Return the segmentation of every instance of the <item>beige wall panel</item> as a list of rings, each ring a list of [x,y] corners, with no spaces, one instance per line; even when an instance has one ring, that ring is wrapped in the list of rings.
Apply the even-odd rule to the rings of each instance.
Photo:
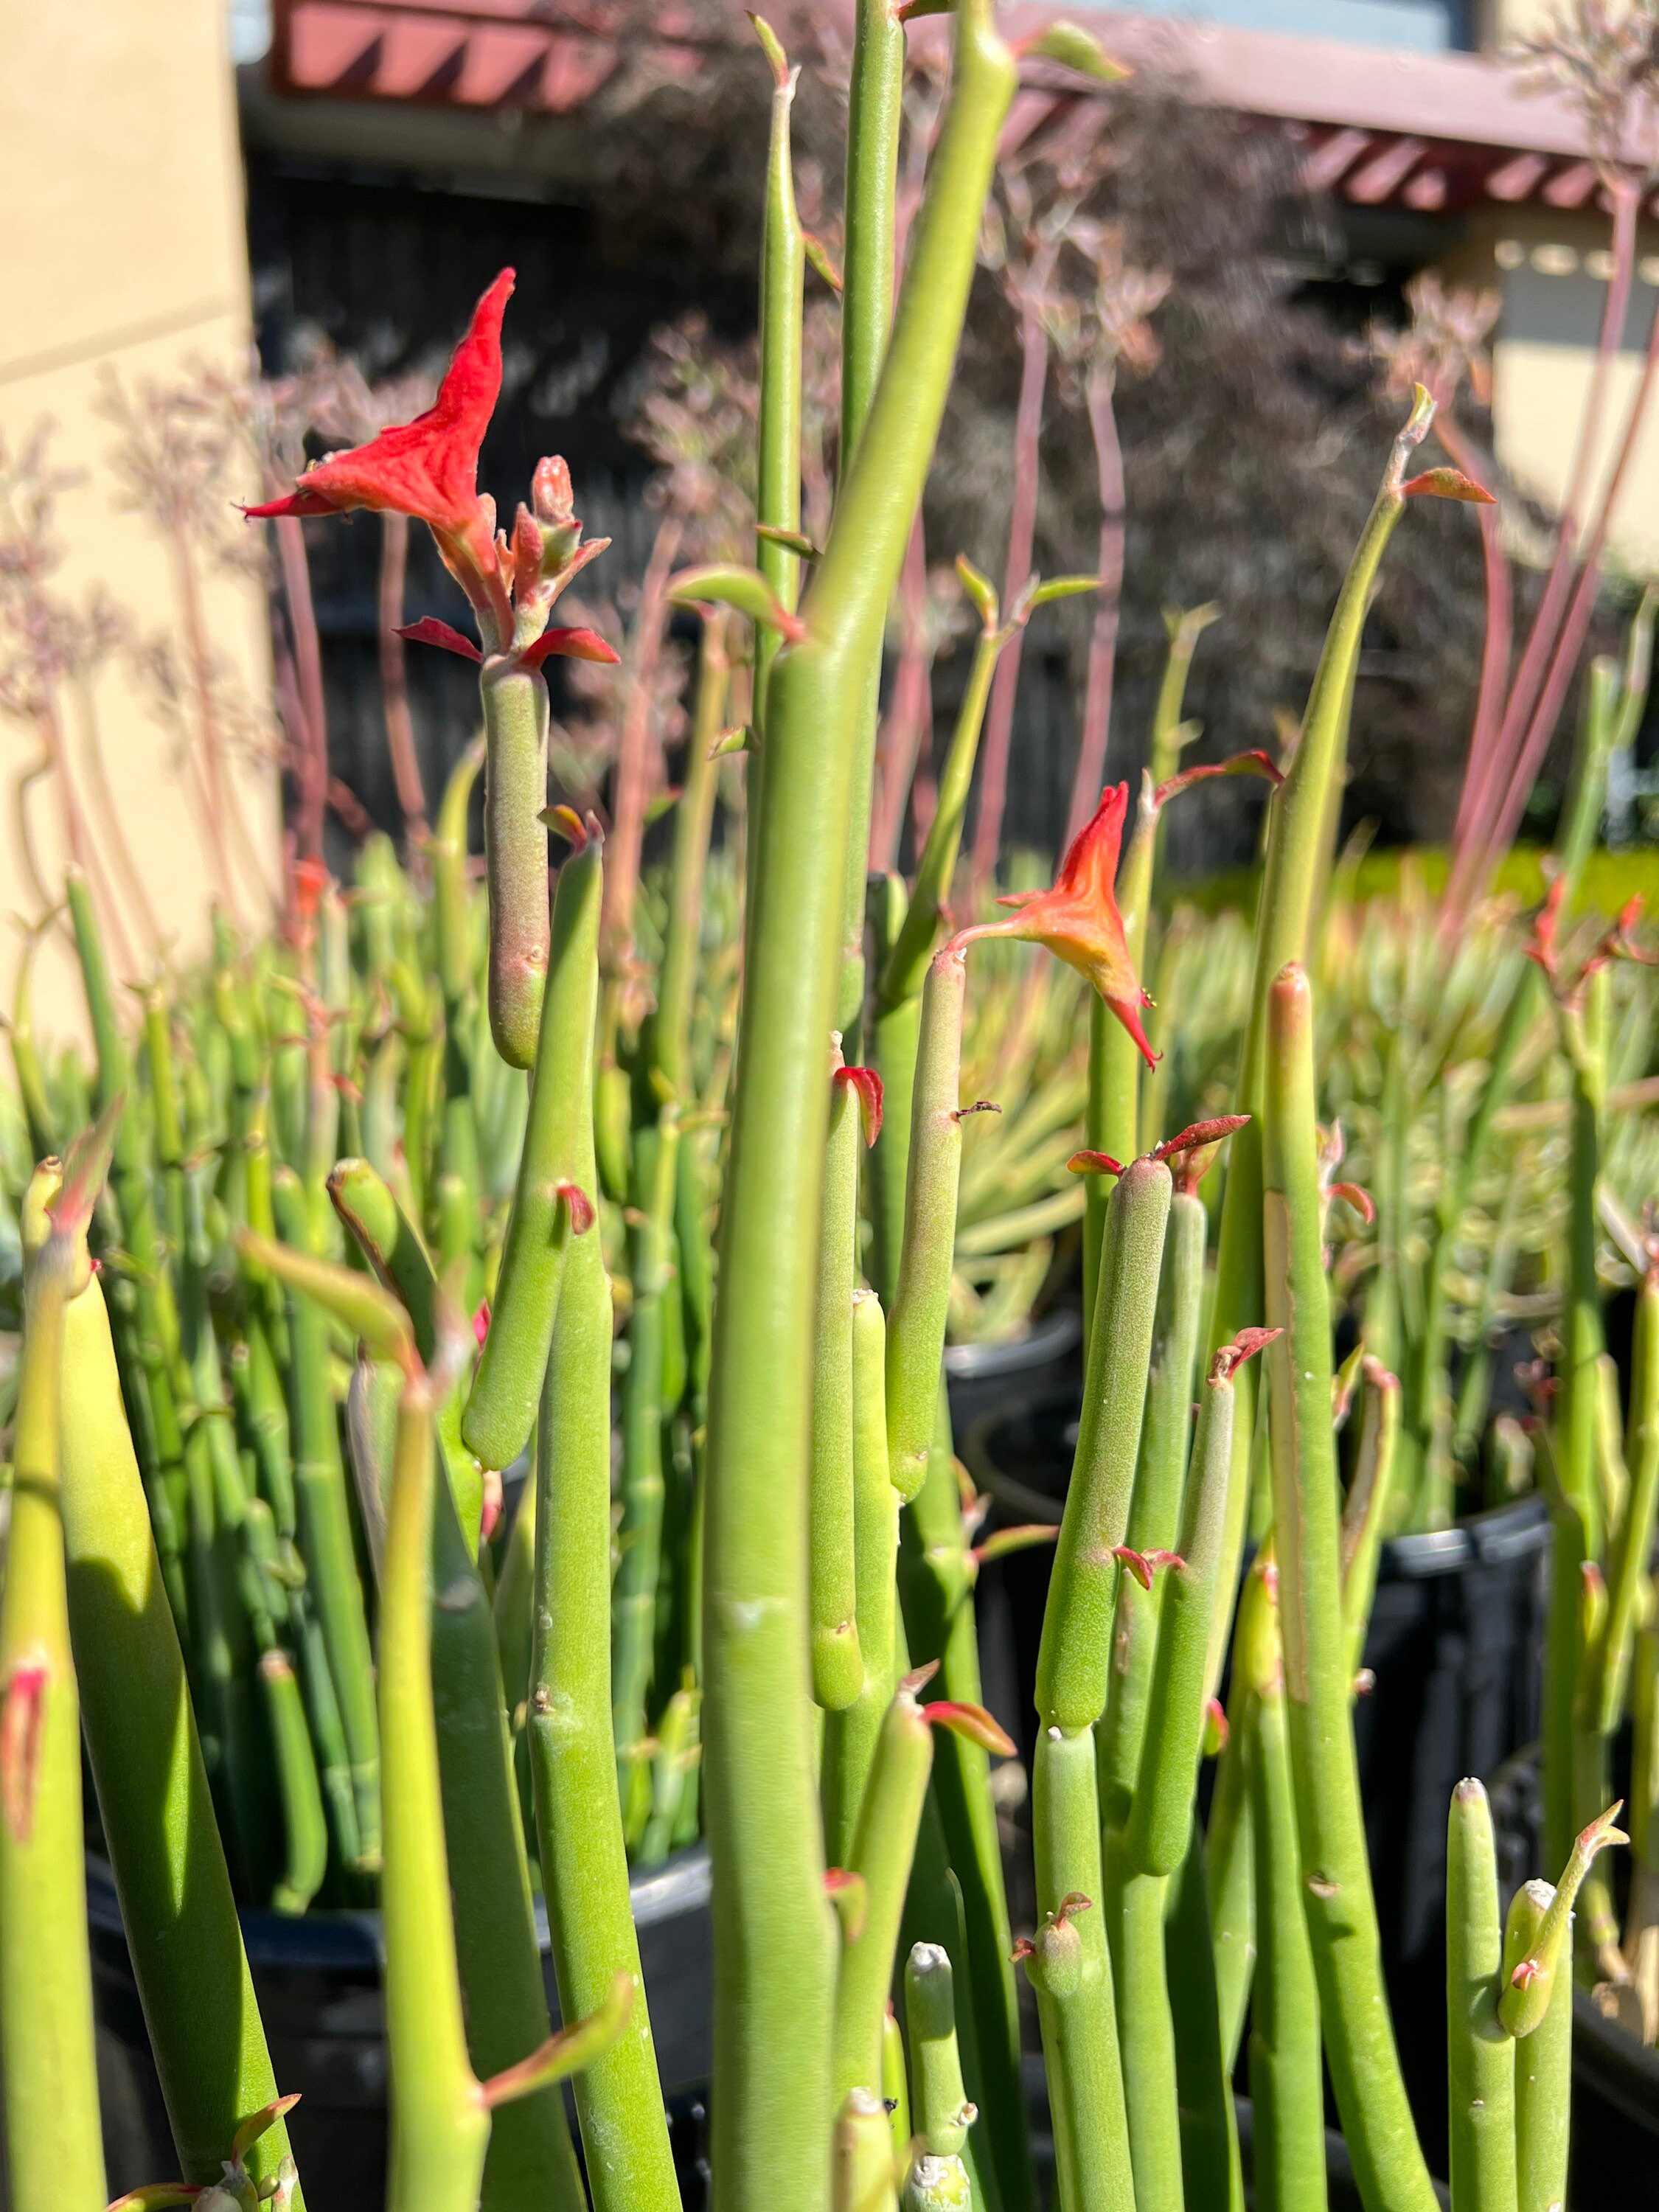
[[[168,552],[142,517],[118,510],[107,460],[118,434],[94,409],[104,371],[112,368],[130,388],[187,377],[198,363],[228,368],[247,359],[249,312],[234,99],[219,0],[0,0],[0,433],[14,453],[43,417],[55,422],[52,460],[82,479],[60,495],[56,528],[68,551],[56,581],[70,592],[101,585],[143,635],[178,628],[177,601]],[[94,697],[107,807],[119,817],[162,936],[184,957],[200,949],[216,883],[186,764],[130,666],[118,655],[103,665]],[[250,922],[267,916],[277,872],[278,797],[270,763],[245,750],[229,773],[246,836],[233,842],[235,902]],[[269,652],[262,594],[251,581],[217,573],[204,583],[211,645],[249,701],[269,708]],[[149,956],[141,903],[112,863],[104,801],[91,786],[83,731],[70,720],[70,757],[106,908],[128,945],[127,972],[137,973]],[[0,916],[39,908],[19,838],[15,787],[40,749],[29,726],[0,719]],[[35,994],[41,1030],[79,1028],[79,990],[62,946],[46,947]],[[42,874],[56,884],[64,852],[58,793],[46,781],[33,787],[27,808]],[[0,994],[9,998],[16,957],[17,933],[0,927]]]

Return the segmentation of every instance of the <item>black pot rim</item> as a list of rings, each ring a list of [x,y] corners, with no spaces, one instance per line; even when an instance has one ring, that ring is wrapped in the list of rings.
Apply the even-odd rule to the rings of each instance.
[[[385,1963],[380,1914],[374,1910],[323,1910],[288,1916],[264,1908],[238,1908],[244,1944],[251,1967],[257,1971],[379,1973]],[[639,1929],[702,1910],[710,1900],[711,1876],[707,1845],[700,1842],[658,1866],[635,1871],[629,1881],[635,1924]],[[85,1856],[88,1922],[96,1932],[125,1937],[112,1866],[101,1856],[88,1850]],[[545,1899],[538,1891],[534,1899],[537,1938],[541,1952],[549,1951],[550,1940]]]
[[[1082,1318],[1077,1307],[1061,1304],[1030,1324],[1023,1334],[1013,1339],[986,1343],[973,1342],[947,1346],[943,1356],[947,1380],[957,1383],[1000,1379],[1034,1367],[1040,1368],[1065,1356],[1082,1340]]]
[[[1536,1492],[1463,1517],[1449,1528],[1402,1535],[1384,1540],[1377,1567],[1379,1582],[1419,1582],[1459,1574],[1474,1565],[1498,1565],[1543,1553],[1552,1541],[1547,1500]],[[1075,1411],[1078,1401],[1076,1389],[1062,1387],[1016,1398],[987,1411],[969,1429],[962,1446],[963,1460],[982,1486],[1024,1511],[1031,1501],[1052,1503],[1062,1492],[1046,1493],[1002,1472],[991,1445],[996,1431],[1008,1422],[1051,1411]]]

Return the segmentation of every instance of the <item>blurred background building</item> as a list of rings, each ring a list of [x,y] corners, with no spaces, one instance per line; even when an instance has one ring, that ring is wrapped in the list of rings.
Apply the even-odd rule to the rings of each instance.
[[[176,0],[46,9],[4,0],[7,204],[33,211],[0,245],[8,319],[0,422],[13,477],[40,418],[56,419],[52,460],[80,476],[58,493],[52,530],[66,549],[52,586],[84,613],[94,580],[121,602],[127,629],[72,671],[53,660],[6,691],[9,787],[54,742],[78,781],[79,832],[43,778],[0,811],[0,904],[33,916],[75,832],[139,962],[149,920],[191,941],[210,896],[268,902],[277,866],[269,638],[259,581],[204,556],[199,595],[226,690],[216,737],[242,817],[215,842],[198,829],[209,688],[184,661],[143,673],[144,640],[180,629],[179,555],[155,486],[119,505],[107,380],[197,381],[247,356],[280,379],[331,347],[376,380],[437,372],[482,284],[505,263],[517,267],[502,407],[485,452],[484,480],[509,501],[544,451],[568,454],[589,530],[617,539],[603,574],[624,617],[653,540],[652,459],[625,434],[653,331],[694,310],[733,345],[752,328],[755,184],[765,128],[765,77],[740,9],[722,0],[584,6],[557,0]],[[1297,709],[1352,521],[1370,496],[1386,419],[1362,341],[1368,325],[1401,321],[1406,285],[1425,268],[1498,292],[1489,435],[1518,532],[1560,497],[1606,284],[1607,222],[1583,118],[1562,96],[1523,93],[1500,51],[1547,11],[1542,0],[1220,0],[1130,12],[1070,4],[1137,77],[1126,131],[1138,151],[1105,190],[1131,249],[1171,275],[1158,371],[1122,393],[1130,543],[1109,769],[1135,770],[1167,602],[1218,599],[1224,612],[1194,696],[1218,745],[1271,742],[1273,714]],[[1480,641],[1479,561],[1472,538],[1425,527],[1419,569],[1385,587],[1363,673],[1351,805],[1395,836],[1443,834]],[[380,542],[368,520],[310,537],[336,839],[399,818],[381,694]],[[928,515],[929,552],[996,564],[1007,499],[1006,427],[1017,376],[1010,309],[990,280],[975,305],[963,386]],[[1085,619],[1033,633],[1021,690],[1009,833],[1052,847],[1070,773]],[[428,654],[410,659],[413,733],[429,794],[472,726],[465,668]],[[1065,465],[1066,410],[1054,406],[1038,535],[1039,566],[1092,564],[1093,515]],[[1659,430],[1649,430],[1614,521],[1620,562],[1640,570],[1659,552]],[[814,179],[813,100],[830,100],[844,33],[835,11],[815,10],[799,114],[805,191],[833,202],[835,178]],[[1634,380],[1659,292],[1659,240],[1644,233],[1618,376]],[[411,544],[407,611],[449,611],[449,587],[418,533]],[[1096,96],[1040,70],[1024,95],[1023,125]],[[226,447],[192,464],[219,504],[258,471]],[[81,696],[96,698],[97,751],[76,729]],[[941,712],[960,672],[939,667]]]

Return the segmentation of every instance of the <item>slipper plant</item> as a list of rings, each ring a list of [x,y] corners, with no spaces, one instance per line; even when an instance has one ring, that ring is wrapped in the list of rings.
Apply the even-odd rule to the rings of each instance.
[[[631,1911],[629,1836],[662,1849],[685,1829],[694,1771],[708,1840],[714,1912],[710,2153],[716,2212],[1024,2212],[1039,2201],[1017,1972],[1035,1996],[1057,2200],[1066,2212],[1177,2212],[1245,2201],[1232,2076],[1248,2014],[1256,2201],[1322,2201],[1322,2053],[1367,2212],[1428,2212],[1437,2200],[1405,2100],[1360,1823],[1351,1715],[1400,1388],[1374,1359],[1358,1383],[1360,1444],[1345,1499],[1327,1215],[1334,1187],[1316,1117],[1316,997],[1310,967],[1364,614],[1388,541],[1417,495],[1478,496],[1455,471],[1406,473],[1433,404],[1425,392],[1395,442],[1324,647],[1294,762],[1269,768],[1265,861],[1233,1109],[1165,1131],[1146,1120],[1156,1059],[1143,971],[1159,811],[1198,771],[1108,789],[1065,854],[1054,884],[951,931],[945,912],[964,779],[912,893],[890,884],[868,937],[869,754],[888,606],[939,433],[1018,61],[985,0],[956,0],[951,87],[894,306],[894,147],[911,13],[862,3],[855,18],[848,159],[842,480],[821,547],[798,529],[797,378],[805,246],[789,188],[793,77],[769,29],[775,88],[763,286],[756,566],[705,562],[664,586],[669,600],[709,610],[655,1004],[635,1069],[611,1057],[603,989],[605,842],[598,821],[544,807],[547,654],[589,647],[545,626],[582,544],[567,472],[539,466],[510,537],[495,531],[475,463],[498,380],[505,273],[483,300],[436,402],[418,422],[322,463],[258,514],[406,513],[426,522],[467,593],[481,638],[487,885],[483,1020],[465,884],[468,757],[439,816],[428,911],[379,854],[349,909],[320,871],[300,878],[287,942],[250,952],[222,937],[211,991],[173,1015],[149,993],[136,1064],[83,885],[69,888],[98,1055],[97,1115],[22,1193],[23,1328],[10,1530],[0,1601],[0,2058],[15,2212],[100,2212],[105,2200],[82,1873],[81,1723],[173,2134],[180,2177],[136,2188],[121,2203],[302,2206],[304,2111],[273,2080],[231,1899],[362,1901],[379,1877],[395,2212],[673,2212],[680,2200]],[[966,1154],[966,1008],[1011,939],[1081,979],[1091,1016],[1073,1168],[1096,1194],[1076,1455],[1044,1613],[1031,1783],[1036,1926],[1015,1941],[991,1763],[1012,1757],[981,1690],[974,1589],[997,1540],[963,1493],[940,1387]],[[1594,1001],[1574,1060],[1567,1386],[1558,1420],[1563,1553],[1609,1562],[1557,1596],[1586,1608],[1583,1706],[1552,1701],[1577,1840],[1551,1824],[1559,1889],[1521,1893],[1504,1928],[1475,1783],[1457,1793],[1450,1827],[1449,2025],[1455,2207],[1527,2211],[1561,2200],[1571,2029],[1568,1924],[1606,1843],[1605,1747],[1631,1667],[1652,1497],[1644,1395],[1616,1511],[1581,1455],[1605,1418],[1592,1321],[1594,1151],[1604,1097]],[[692,1012],[719,708],[742,624],[757,638],[737,1030],[700,1065]],[[535,1431],[530,1500],[514,1529],[492,1607],[490,1528],[506,1467]],[[537,1955],[520,1782],[527,1779],[562,2028],[554,2031]],[[613,1521],[613,1267],[629,1270],[629,1353]],[[1256,1437],[1266,1438],[1262,1540],[1234,1632]],[[1047,64],[1105,70],[1080,31],[1054,25],[1021,50]],[[37,1138],[70,1115],[65,1085],[19,1079]],[[602,1116],[632,1083],[629,1138],[601,1181]],[[1206,1167],[1224,1175],[1211,1288]],[[1221,1750],[1213,1802],[1200,1820],[1200,1769]],[[547,827],[569,848],[549,898]],[[558,2085],[573,2078],[580,2166]]]

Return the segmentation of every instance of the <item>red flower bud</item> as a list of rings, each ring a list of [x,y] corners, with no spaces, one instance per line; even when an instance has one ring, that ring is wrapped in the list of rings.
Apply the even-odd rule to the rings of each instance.
[[[500,392],[501,375],[501,330],[514,271],[503,270],[479,301],[441,382],[433,406],[410,424],[390,427],[363,446],[329,456],[306,471],[290,495],[245,510],[251,518],[336,514],[359,509],[401,513],[428,524],[447,564],[481,614],[493,621],[503,646],[511,638],[511,615],[495,541],[493,503],[479,496],[476,479],[479,451]]]
[[[1152,1003],[1133,973],[1114,889],[1129,787],[1121,784],[1103,793],[1098,810],[1067,849],[1054,886],[1048,890],[1012,894],[998,902],[1019,909],[1007,920],[976,925],[959,933],[951,943],[956,947],[989,935],[1042,942],[1054,955],[1083,973],[1123,1025],[1150,1065],[1158,1060],[1140,1023],[1140,1008]]]

